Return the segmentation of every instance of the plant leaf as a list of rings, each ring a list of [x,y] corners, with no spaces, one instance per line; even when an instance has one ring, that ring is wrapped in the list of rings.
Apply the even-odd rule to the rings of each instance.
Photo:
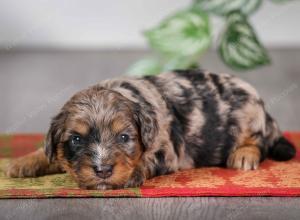
[[[222,35],[221,40],[219,47],[219,53],[221,57],[226,64],[232,68],[236,69],[245,70],[254,68],[263,65],[270,63],[269,57],[266,51],[258,40],[255,33],[253,29],[248,22],[245,16],[240,11],[236,11],[229,14],[227,18],[227,23],[225,31]]]
[[[197,62],[198,59],[194,59],[190,57],[173,57],[165,63],[163,67],[163,71],[177,70],[181,69],[185,69],[194,68],[198,67],[198,63]]]
[[[232,11],[240,10],[243,13],[247,15],[251,14],[257,10],[260,6],[262,4],[262,0],[195,0],[195,6],[198,7],[202,8],[204,10],[214,14],[222,16],[226,15]]]
[[[209,20],[207,14],[199,9],[192,8],[186,10],[180,11],[164,20],[156,27],[144,33],[151,47],[163,54],[167,57],[176,57],[193,56],[202,54],[210,45],[211,41]]]
[[[130,66],[127,72],[128,75],[142,76],[145,75],[154,75],[159,74],[162,70],[163,69],[162,65],[157,59],[151,58],[147,58],[140,60]]]

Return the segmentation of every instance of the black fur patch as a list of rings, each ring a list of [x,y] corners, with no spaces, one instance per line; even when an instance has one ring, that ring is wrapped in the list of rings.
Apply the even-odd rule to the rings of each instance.
[[[218,92],[220,95],[222,97],[225,90],[224,86],[220,81],[220,79],[218,75],[216,74],[211,74],[210,76],[212,80],[212,81],[216,87]]]
[[[204,74],[201,70],[176,70],[174,73],[179,77],[185,78],[186,79],[190,81],[195,88],[196,83],[198,85],[206,86],[207,84],[207,79]]]
[[[123,88],[130,90],[135,96],[136,97],[140,99],[143,99],[144,103],[146,100],[144,98],[143,96],[142,98],[140,91],[134,86],[128,82],[123,82],[120,86]]]
[[[179,152],[180,148],[184,143],[184,138],[183,140],[181,125],[178,121],[179,120],[174,119],[171,123],[171,125],[170,138],[175,152],[177,156],[179,156]]]
[[[180,96],[173,97],[169,97],[165,94],[164,90],[165,90],[164,84],[159,81],[156,77],[151,76],[147,76],[143,78],[155,86],[159,93],[160,93],[166,104],[170,114],[172,115],[173,119],[170,125],[171,128],[170,133],[170,138],[174,148],[176,155],[179,156],[179,151],[180,147],[184,144],[184,136],[187,130],[189,122],[188,117],[192,111],[194,107],[193,96],[193,91],[179,84],[174,85],[180,87],[182,92]]]
[[[100,133],[99,129],[95,126],[92,128],[91,128],[88,134],[84,136],[81,136],[82,144],[82,145],[76,147],[72,146],[71,141],[72,135],[80,135],[76,133],[76,132],[72,134],[66,142],[64,142],[64,155],[67,160],[71,162],[74,161],[83,154],[86,154],[92,157],[93,153],[89,148],[90,145],[95,144],[99,144],[101,141]]]
[[[221,77],[217,74],[211,73],[209,76],[214,85],[215,86],[218,93],[217,93],[223,101],[227,102],[230,106],[232,110],[234,110],[240,108],[249,100],[249,96],[248,92],[243,89],[239,88],[237,88],[235,84],[231,83],[228,83],[228,85],[231,85],[226,87],[225,88],[224,83],[221,83],[220,78]],[[226,79],[223,80],[226,82]]]
[[[63,148],[64,152],[64,156],[69,162],[73,162],[77,160],[80,155],[81,153],[82,155],[83,147],[78,147],[74,148],[70,145],[70,141],[65,141],[67,142],[64,142]]]
[[[164,174],[168,173],[168,168],[166,167],[165,160],[165,154],[164,150],[160,150],[156,152],[155,155],[157,162],[155,165],[154,170],[154,176],[164,175]]]
[[[236,144],[236,139],[237,133],[240,133],[240,130],[238,120],[229,113],[227,119],[226,123],[224,127],[224,132],[227,132],[224,142],[225,140],[224,145],[222,149],[222,160],[220,164],[220,165],[225,166],[226,164],[227,159],[230,153],[230,149]]]
[[[235,144],[236,140],[236,136],[240,131],[238,120],[230,113],[238,109],[239,109],[249,101],[250,96],[246,90],[239,88],[237,88],[235,84],[231,83],[227,83],[230,78],[223,78],[225,82],[221,83],[219,74],[210,73],[209,75],[213,83],[216,88],[221,99],[223,101],[229,105],[230,109],[229,113],[227,115],[227,119],[224,125],[224,132],[228,133],[227,137],[223,140],[224,141],[224,146],[222,149],[222,155],[224,155],[222,165],[225,165],[227,158],[230,152],[230,148]],[[224,84],[225,83],[230,86],[225,87]],[[261,155],[266,155],[263,151]]]
[[[57,146],[59,143],[62,135],[64,131],[62,128],[64,124],[67,119],[69,112],[67,111],[62,111],[52,119],[51,122],[50,128],[47,134],[45,144],[45,148],[44,146],[45,153],[50,161],[52,161],[55,156],[56,156]]]
[[[177,71],[178,76],[188,79],[194,87],[202,101],[202,110],[205,117],[205,123],[200,132],[187,140],[186,141],[186,150],[193,159],[196,166],[198,167],[202,166],[223,165],[226,163],[227,156],[230,149],[235,144],[235,139],[234,135],[229,133],[228,131],[237,126],[237,121],[231,116],[228,114],[225,121],[222,120],[219,114],[219,104],[216,95],[217,95],[213,88],[210,88],[207,84],[208,77],[206,78],[203,72],[194,70],[189,71]],[[213,75],[212,79],[216,85],[217,91],[220,93],[224,93],[224,89],[219,81],[218,76]],[[219,155],[215,155],[218,150]]]
[[[241,108],[244,104],[248,102],[249,98],[249,94],[244,90],[240,88],[232,88],[231,95],[233,97],[230,101],[230,105],[231,105],[233,109],[237,109]]]
[[[284,161],[289,160],[295,156],[296,152],[295,148],[288,140],[283,137],[281,137],[275,142],[273,146],[269,147],[269,154],[272,159],[279,161]]]
[[[90,143],[100,143],[101,141],[100,132],[99,130],[95,125],[90,131],[88,135],[88,139]]]
[[[156,118],[156,113],[154,111],[154,107],[144,98],[139,90],[133,85],[127,82],[123,82],[121,85],[121,87],[126,89],[132,92],[133,97],[134,97],[139,100],[139,103],[141,103],[149,115],[154,116],[152,117]]]
[[[193,158],[196,166],[215,165],[210,162],[214,161],[213,154],[216,148],[223,148],[224,136],[226,132],[222,129],[223,127],[222,122],[218,113],[218,103],[212,93],[208,91],[204,92],[204,90],[202,94],[203,98],[203,111],[205,118],[205,123],[202,128],[201,134],[203,142],[198,144],[201,146],[194,145],[197,149],[192,150],[191,155]],[[188,145],[187,151],[191,150]],[[216,129],[219,127],[221,129]]]

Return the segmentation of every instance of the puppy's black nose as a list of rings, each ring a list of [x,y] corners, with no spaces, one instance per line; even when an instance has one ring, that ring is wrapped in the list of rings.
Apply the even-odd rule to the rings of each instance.
[[[111,165],[98,165],[100,166],[95,166],[93,167],[98,177],[103,178],[107,178],[111,176],[112,174],[113,166]]]

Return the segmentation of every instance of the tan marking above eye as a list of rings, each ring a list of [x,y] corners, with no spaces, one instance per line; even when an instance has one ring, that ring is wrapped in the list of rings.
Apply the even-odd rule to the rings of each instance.
[[[123,132],[127,127],[128,129],[129,124],[127,120],[125,120],[121,117],[118,117],[114,119],[111,124],[111,128],[113,133],[117,134]]]
[[[77,120],[75,121],[73,121],[69,123],[68,128],[68,129],[73,131],[83,136],[87,135],[89,131],[89,126],[85,123],[81,121]]]

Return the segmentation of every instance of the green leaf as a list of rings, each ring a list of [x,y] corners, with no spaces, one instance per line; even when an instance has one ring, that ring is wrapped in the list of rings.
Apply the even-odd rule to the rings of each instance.
[[[129,68],[127,72],[128,75],[142,76],[145,75],[154,75],[159,74],[162,70],[163,69],[162,65],[157,59],[151,58],[147,58],[140,60],[135,63],[131,66]]]
[[[266,51],[258,40],[255,33],[253,29],[248,22],[245,16],[239,11],[236,11],[229,14],[227,18],[227,23],[225,31],[222,35],[221,40],[219,47],[219,53],[224,62],[230,67],[235,69],[246,70],[270,63],[269,57]]]
[[[198,67],[198,65],[197,60],[199,59],[198,55],[197,57],[174,57],[166,61],[163,67],[163,71],[177,70],[182,69],[188,69]]]
[[[232,11],[240,10],[243,13],[247,15],[251,14],[257,10],[260,6],[262,4],[262,0],[195,0],[195,4],[194,5],[203,9],[204,10],[214,14],[223,16],[226,15]]]
[[[156,27],[150,30],[145,32],[146,37],[149,42],[150,46],[167,57],[179,57],[200,55],[210,46],[211,40],[209,20],[207,14],[199,9],[192,8],[186,10],[180,11],[164,20]]]

